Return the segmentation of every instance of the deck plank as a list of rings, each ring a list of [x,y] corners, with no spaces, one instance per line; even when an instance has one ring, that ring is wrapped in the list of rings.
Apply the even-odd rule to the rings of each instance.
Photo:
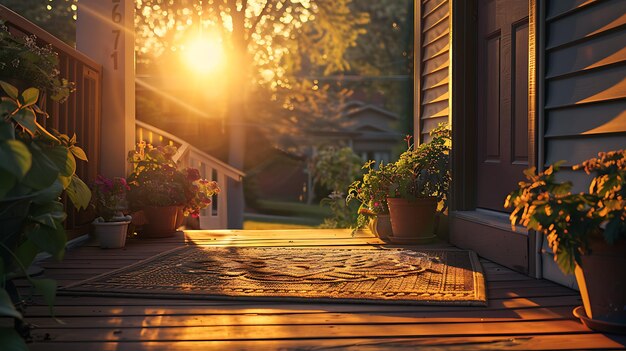
[[[72,351],[141,351],[145,350],[156,351],[190,351],[205,350],[209,351],[240,350],[309,350],[338,349],[352,351],[395,350],[432,350],[451,351],[472,349],[473,350],[563,350],[582,349],[622,350],[626,341],[626,336],[607,336],[600,334],[566,334],[564,335],[530,335],[522,337],[513,335],[477,337],[413,338],[389,338],[385,339],[357,338],[282,340],[232,341],[180,341],[175,343],[154,341],[138,343],[114,342],[43,343],[33,344],[32,351],[48,351],[52,345],[56,350]],[[576,346],[571,345],[574,337],[576,341]]]
[[[489,299],[487,307],[295,303],[175,299],[57,296],[55,316],[66,324],[61,324],[48,316],[48,309],[38,296],[24,313],[36,327],[32,332],[35,342],[29,345],[32,350],[96,351],[107,350],[275,350],[303,349],[312,350],[331,348],[350,350],[410,350],[421,348],[441,350],[485,349],[623,349],[626,345],[626,337],[600,334],[588,330],[572,317],[570,310],[581,303],[579,293],[548,281],[534,279],[481,258]],[[102,250],[90,243],[67,252],[63,262],[47,261],[41,263],[47,277],[57,278],[62,286],[117,269],[183,245],[238,246],[261,246],[375,248],[385,244],[362,231],[353,236],[346,230],[306,230],[279,231],[192,231],[162,240],[129,240],[127,247],[121,250]],[[452,248],[442,242],[422,247],[427,249]],[[27,291],[26,281],[19,281],[21,291]]]

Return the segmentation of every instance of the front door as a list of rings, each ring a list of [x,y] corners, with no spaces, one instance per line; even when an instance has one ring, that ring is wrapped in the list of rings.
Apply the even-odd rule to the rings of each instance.
[[[518,182],[523,178],[522,171],[528,167],[529,144],[528,125],[528,69],[529,43],[528,20],[529,7],[528,0],[478,0],[477,83],[477,195],[477,207],[504,212],[503,204],[507,194],[516,188]]]

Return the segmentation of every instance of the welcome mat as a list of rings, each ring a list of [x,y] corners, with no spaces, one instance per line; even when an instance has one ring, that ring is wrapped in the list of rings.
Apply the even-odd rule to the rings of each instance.
[[[473,305],[482,306],[486,304],[485,285],[481,267],[475,252],[458,250],[366,249],[353,249],[329,247],[317,248],[247,247],[215,247],[188,246],[172,250],[124,268],[101,275],[61,289],[60,294],[82,295],[212,299],[242,299],[272,301],[351,302],[450,305]]]

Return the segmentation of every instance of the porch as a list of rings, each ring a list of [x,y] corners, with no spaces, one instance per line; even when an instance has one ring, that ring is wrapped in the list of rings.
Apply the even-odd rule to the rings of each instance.
[[[487,284],[488,307],[459,307],[353,304],[287,303],[254,302],[243,299],[229,301],[207,300],[92,297],[78,296],[56,296],[55,315],[61,323],[50,317],[47,305],[36,299],[26,310],[27,320],[34,325],[32,350],[214,350],[341,349],[362,350],[427,348],[440,350],[479,349],[624,349],[626,337],[592,332],[573,317],[571,310],[582,303],[577,292],[545,280],[533,279],[481,258]],[[45,276],[57,279],[61,287],[143,260],[161,252],[185,245],[311,247],[391,247],[367,232],[352,236],[348,230],[222,231],[180,231],[174,238],[154,240],[130,240],[124,250],[103,250],[91,243],[69,250],[61,263],[50,260],[41,262]],[[422,248],[445,247],[445,243],[436,243]],[[19,285],[26,293],[29,285],[24,281]]]

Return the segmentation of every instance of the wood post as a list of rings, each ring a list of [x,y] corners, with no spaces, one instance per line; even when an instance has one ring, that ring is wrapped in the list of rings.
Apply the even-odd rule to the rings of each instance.
[[[102,90],[101,149],[101,163],[99,172],[106,176],[125,176],[130,169],[126,159],[128,151],[134,149],[135,143],[135,107],[134,26],[134,0],[81,0],[78,6],[78,15],[76,27],[77,49],[102,64],[103,70]]]

